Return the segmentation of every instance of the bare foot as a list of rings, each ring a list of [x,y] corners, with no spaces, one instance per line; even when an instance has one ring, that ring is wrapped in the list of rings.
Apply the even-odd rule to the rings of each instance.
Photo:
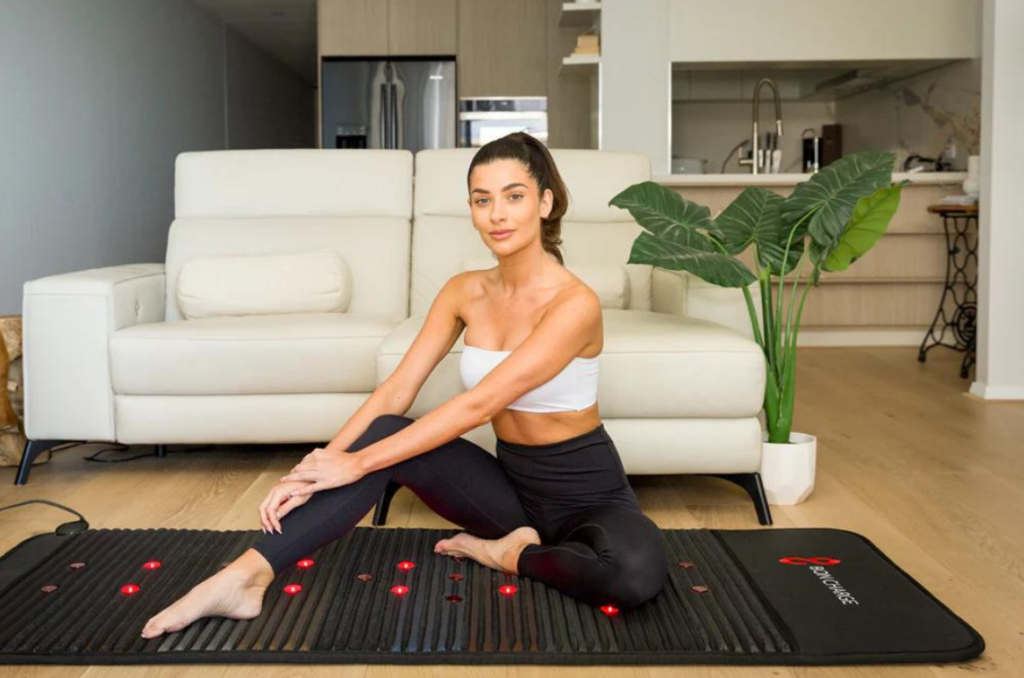
[[[249,550],[227,567],[197,585],[180,599],[150,619],[142,630],[142,637],[149,639],[163,634],[179,631],[200,618],[211,616],[219,616],[234,619],[252,619],[260,614],[265,591],[273,579],[273,573],[268,563],[255,551]]]
[[[534,528],[527,526],[516,529],[498,540],[485,540],[463,532],[449,539],[441,539],[435,546],[435,552],[445,555],[460,555],[468,557],[487,567],[512,574],[518,574],[517,565],[520,553],[528,544],[541,544],[540,536]]]

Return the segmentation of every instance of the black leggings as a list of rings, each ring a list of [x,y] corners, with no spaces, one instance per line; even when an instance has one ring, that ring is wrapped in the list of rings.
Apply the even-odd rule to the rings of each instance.
[[[276,573],[350,531],[376,503],[389,481],[409,488],[438,515],[483,539],[499,539],[522,525],[536,528],[543,544],[524,547],[517,564],[519,574],[547,584],[572,597],[597,605],[611,604],[623,610],[637,606],[658,594],[667,580],[668,564],[663,536],[655,524],[642,513],[615,447],[602,425],[588,433],[547,445],[523,445],[497,440],[497,458],[473,442],[461,437],[387,468],[374,471],[352,484],[314,493],[307,503],[282,518],[282,534],[263,535],[253,547],[266,558]],[[354,452],[393,434],[415,421],[397,414],[378,417],[347,451]]]

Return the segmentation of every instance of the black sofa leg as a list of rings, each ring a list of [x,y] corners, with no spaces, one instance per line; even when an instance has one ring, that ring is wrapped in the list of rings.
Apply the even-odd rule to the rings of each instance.
[[[23,485],[27,484],[28,477],[33,463],[36,458],[45,451],[66,441],[58,440],[27,440],[15,480],[15,485]]]
[[[772,520],[769,507],[759,473],[748,473],[746,474],[707,474],[709,475],[729,481],[743,488],[752,499],[761,525],[772,525]]]
[[[155,456],[159,458],[165,457],[167,453],[166,446],[161,444],[154,445],[155,451]]]
[[[380,498],[377,503],[374,516],[372,523],[375,526],[381,526],[385,524],[388,511],[392,500],[395,494],[402,486],[393,482],[389,482],[384,489]]]

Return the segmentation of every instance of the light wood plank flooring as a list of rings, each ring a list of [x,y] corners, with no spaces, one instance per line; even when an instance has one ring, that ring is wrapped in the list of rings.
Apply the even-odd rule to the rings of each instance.
[[[969,382],[958,378],[960,354],[936,348],[924,366],[916,362],[916,348],[805,348],[799,353],[796,429],[819,436],[817,487],[803,505],[772,508],[777,527],[837,527],[862,533],[984,635],[988,648],[981,659],[964,665],[827,667],[650,667],[452,666],[412,667],[377,665],[322,666],[0,667],[3,678],[133,676],[188,678],[223,676],[329,676],[339,678],[406,676],[531,678],[581,675],[638,678],[762,676],[799,677],[932,677],[972,670],[994,676],[1024,676],[1024,403],[984,403],[965,395]],[[102,445],[86,445],[60,452],[53,463],[34,469],[30,484],[13,487],[14,469],[0,469],[0,506],[31,498],[47,498],[81,510],[95,527],[259,529],[255,509],[279,476],[295,462],[297,452],[271,450],[257,455],[238,449],[173,454],[165,459],[147,458],[124,464],[101,465],[81,461]],[[742,491],[722,481],[695,477],[649,476],[631,478],[646,512],[662,527],[758,528],[753,508]],[[37,505],[0,513],[0,552],[69,518],[57,509]],[[404,489],[395,497],[388,526],[451,527]]]

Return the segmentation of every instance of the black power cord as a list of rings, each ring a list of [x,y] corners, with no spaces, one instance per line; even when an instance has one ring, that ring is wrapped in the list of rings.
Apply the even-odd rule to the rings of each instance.
[[[151,452],[123,458],[110,459],[104,458],[100,458],[100,455],[106,452],[115,451],[120,452],[129,450],[131,446],[120,443],[116,443],[114,447],[106,447],[83,459],[86,461],[104,463],[122,463],[131,461],[142,458],[156,456],[156,451]],[[213,444],[175,450],[165,450],[166,454],[185,452],[193,452],[212,448]]]
[[[74,510],[67,507],[48,500],[40,499],[33,499],[3,507],[0,507],[0,511],[35,503],[45,504],[59,508],[77,516],[79,520],[61,524],[56,528],[55,533],[63,536],[77,534],[85,531],[90,527],[83,515]]]

